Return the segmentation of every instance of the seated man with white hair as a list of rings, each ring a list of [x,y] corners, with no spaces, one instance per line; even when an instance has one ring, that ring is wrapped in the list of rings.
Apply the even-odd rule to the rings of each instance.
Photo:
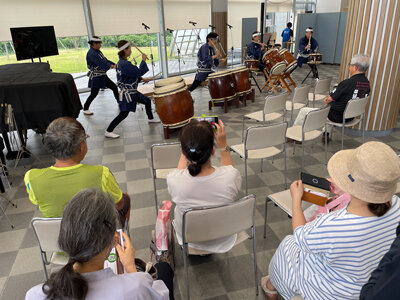
[[[370,86],[369,81],[365,74],[370,64],[370,57],[365,54],[358,54],[353,56],[349,65],[350,78],[342,81],[324,100],[325,104],[330,105],[330,110],[328,115],[328,119],[333,122],[342,123],[344,111],[349,100],[367,97],[370,92]],[[317,108],[310,108],[306,107],[301,109],[293,125],[297,125],[302,126],[306,115],[311,111]],[[332,126],[327,126],[328,143],[330,140],[329,136],[332,130]],[[349,118],[346,122],[351,121]],[[325,138],[323,135],[323,142]]]

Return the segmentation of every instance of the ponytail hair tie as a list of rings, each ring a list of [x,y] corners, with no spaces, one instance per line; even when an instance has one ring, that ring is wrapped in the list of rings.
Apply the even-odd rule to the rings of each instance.
[[[193,153],[196,152],[196,149],[192,148],[190,148],[189,151]]]

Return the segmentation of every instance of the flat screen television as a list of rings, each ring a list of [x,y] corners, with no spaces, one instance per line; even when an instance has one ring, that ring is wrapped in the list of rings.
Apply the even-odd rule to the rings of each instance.
[[[54,26],[42,26],[38,27],[30,27],[10,28],[11,34],[13,41],[16,57],[18,61],[23,60],[43,57],[57,55],[59,54],[57,44],[54,28]]]

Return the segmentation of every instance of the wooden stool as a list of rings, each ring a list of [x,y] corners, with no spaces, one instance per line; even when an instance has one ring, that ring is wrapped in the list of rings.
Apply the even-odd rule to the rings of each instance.
[[[290,86],[294,86],[292,87],[296,88],[296,85],[291,76],[289,72],[281,74],[282,80],[286,83],[285,90],[286,88],[289,93],[292,93],[292,89],[290,89]],[[274,85],[277,85],[279,82],[278,78],[276,81],[275,79]],[[288,79],[289,79],[289,83],[285,80]]]
[[[266,75],[267,79],[267,80],[264,84],[261,89],[262,90],[267,86],[268,86],[267,91],[268,92],[271,88],[275,94],[278,95],[277,87],[278,82],[280,82],[282,86],[288,90],[290,90],[286,82],[282,79],[282,75],[280,74],[275,74],[269,75],[267,71],[264,68],[264,74]]]
[[[223,107],[225,113],[227,113],[227,109],[229,105],[230,106],[235,105],[237,109],[238,107],[239,109],[239,95],[235,95],[234,98],[229,99],[213,100],[213,99],[209,101],[209,110],[212,110],[212,107],[219,106]]]

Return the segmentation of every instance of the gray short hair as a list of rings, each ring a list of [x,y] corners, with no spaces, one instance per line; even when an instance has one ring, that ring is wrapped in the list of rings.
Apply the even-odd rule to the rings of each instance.
[[[356,66],[360,72],[366,72],[370,65],[370,59],[369,55],[365,54],[357,54],[352,57],[350,64]]]
[[[82,142],[86,140],[86,135],[85,130],[81,124],[76,120],[72,118],[68,117],[62,117],[55,120],[48,126],[44,139],[44,143],[49,152],[57,159],[64,160],[68,159],[74,156],[79,152],[80,148]]]
[[[76,194],[64,209],[60,228],[60,232],[58,242],[60,249],[67,253],[71,260],[75,262],[87,262],[100,253],[109,246],[111,251],[112,240],[119,224],[118,213],[114,202],[109,195],[97,189],[89,188],[91,189],[85,189]]]

